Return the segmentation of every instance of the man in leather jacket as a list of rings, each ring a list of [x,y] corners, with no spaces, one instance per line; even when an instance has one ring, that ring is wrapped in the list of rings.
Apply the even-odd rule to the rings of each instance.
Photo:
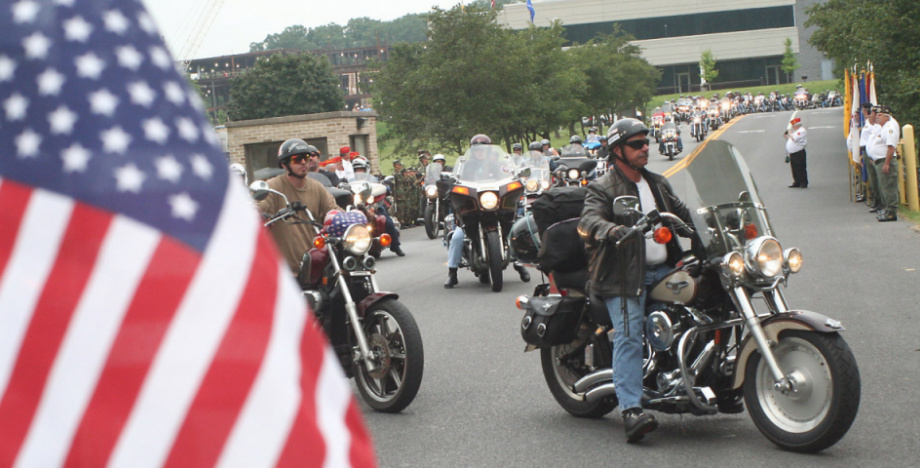
[[[614,214],[614,200],[622,195],[636,197],[640,202],[642,212],[671,212],[689,223],[690,211],[675,195],[666,179],[645,169],[648,162],[648,128],[637,119],[620,119],[610,129],[607,136],[610,149],[609,170],[605,175],[589,184],[584,208],[578,230],[586,245],[589,261],[590,291],[604,299],[615,330],[613,345],[613,376],[628,442],[636,442],[658,427],[655,418],[642,410],[641,405],[643,371],[642,367],[646,293],[649,287],[661,279],[680,258],[682,250],[677,240],[673,239],[666,245],[657,244],[638,233],[626,238],[628,232],[641,215],[636,213]],[[625,238],[620,245],[615,244]]]

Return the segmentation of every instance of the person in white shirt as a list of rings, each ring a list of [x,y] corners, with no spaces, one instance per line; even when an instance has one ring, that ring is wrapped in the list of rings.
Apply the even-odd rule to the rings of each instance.
[[[789,188],[807,188],[808,184],[805,148],[807,144],[807,133],[801,123],[801,118],[795,118],[790,121],[791,129],[786,131],[784,135],[786,139],[786,151],[789,155],[793,181]]]
[[[879,222],[896,221],[898,206],[900,202],[898,180],[899,167],[896,160],[898,156],[896,150],[900,140],[900,130],[898,122],[892,118],[890,108],[881,105],[873,108],[879,128],[867,145],[867,152],[872,161],[878,182],[881,208],[877,213],[877,218]]]
[[[872,110],[872,105],[867,103],[862,108],[865,118],[865,124],[860,133],[859,144],[863,159],[864,167],[869,188],[868,199],[868,204],[872,213],[878,212],[882,206],[875,166],[868,155],[867,146],[881,128],[876,122],[876,115]]]

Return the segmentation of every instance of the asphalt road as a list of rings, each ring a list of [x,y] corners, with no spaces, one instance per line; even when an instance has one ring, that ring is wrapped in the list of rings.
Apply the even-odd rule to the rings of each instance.
[[[557,406],[543,380],[538,352],[526,353],[517,328],[522,314],[513,305],[516,296],[531,293],[541,276],[532,270],[533,281],[523,284],[509,267],[503,292],[495,293],[463,269],[458,288],[444,290],[446,251],[440,240],[428,240],[422,227],[403,230],[404,259],[387,252],[379,263],[378,281],[383,289],[395,291],[419,322],[425,349],[425,374],[419,394],[411,406],[398,415],[376,413],[363,405],[365,421],[375,441],[380,467],[458,467],[717,466],[733,463],[745,466],[920,466],[916,447],[920,432],[920,324],[917,320],[920,277],[920,235],[905,221],[878,223],[863,204],[850,203],[840,108],[799,112],[808,133],[809,189],[790,189],[791,173],[785,158],[783,132],[792,112],[752,115],[735,120],[719,137],[736,145],[747,160],[782,246],[798,246],[806,256],[803,271],[791,278],[786,293],[790,307],[817,311],[844,322],[846,339],[856,356],[862,379],[862,398],[858,416],[848,434],[836,445],[815,456],[789,453],[776,448],[760,434],[746,413],[700,417],[656,414],[662,426],[639,445],[626,445],[618,412],[597,420],[576,419]],[[650,170],[664,172],[690,154],[696,145],[683,125],[685,151],[672,162],[652,151]]]

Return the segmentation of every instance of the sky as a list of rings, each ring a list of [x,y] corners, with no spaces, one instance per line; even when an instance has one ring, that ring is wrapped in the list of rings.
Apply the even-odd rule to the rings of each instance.
[[[178,59],[203,58],[249,52],[249,43],[262,41],[267,35],[282,32],[286,27],[299,24],[311,28],[333,23],[345,26],[350,18],[363,17],[387,21],[412,13],[426,13],[434,6],[447,10],[458,4],[458,0],[223,0],[141,0],[154,18],[172,53]],[[191,57],[179,55],[192,36],[192,31],[198,17],[208,3],[221,4],[214,21],[204,38],[197,52]]]

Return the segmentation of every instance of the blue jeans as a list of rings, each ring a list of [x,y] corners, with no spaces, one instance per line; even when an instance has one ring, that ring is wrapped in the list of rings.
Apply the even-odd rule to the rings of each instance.
[[[447,259],[448,268],[458,268],[462,259],[463,243],[464,245],[465,233],[461,227],[457,226],[454,230],[448,248],[448,261]]]
[[[625,297],[628,320],[629,337],[625,334],[623,315],[621,309],[621,297],[603,297],[614,327],[613,354],[613,378],[621,411],[641,407],[641,398],[643,391],[643,342],[646,307],[646,295],[644,292],[640,297]],[[645,290],[656,283],[671,270],[666,264],[652,266],[647,266],[645,274]]]

